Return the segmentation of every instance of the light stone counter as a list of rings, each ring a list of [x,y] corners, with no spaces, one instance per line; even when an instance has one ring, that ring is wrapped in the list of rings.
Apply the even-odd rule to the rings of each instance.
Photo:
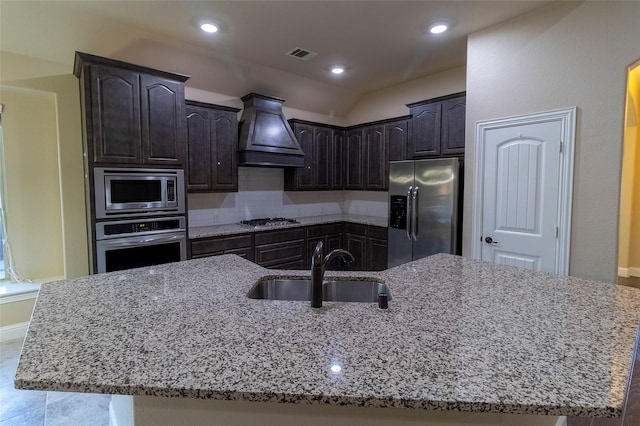
[[[238,224],[227,224],[196,227],[189,228],[188,233],[190,239],[231,235],[245,233],[249,233],[307,226],[342,222],[346,222],[383,227],[387,227],[388,223],[388,219],[371,216],[348,214],[337,214],[333,215],[326,215],[296,218],[300,223],[265,227],[256,229],[246,226]]]
[[[640,290],[608,284],[490,264],[442,254],[379,272],[327,272],[327,278],[351,276],[381,278],[389,285],[393,299],[385,311],[373,304],[325,302],[323,309],[311,309],[308,302],[251,300],[245,297],[248,290],[260,277],[309,275],[306,271],[268,270],[233,255],[220,256],[42,284],[16,374],[16,388],[206,399],[489,413],[594,416],[620,416],[640,318]]]

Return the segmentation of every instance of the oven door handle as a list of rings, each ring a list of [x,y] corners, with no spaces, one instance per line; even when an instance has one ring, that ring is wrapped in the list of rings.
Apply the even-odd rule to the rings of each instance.
[[[107,247],[119,247],[138,246],[142,244],[149,243],[164,242],[168,242],[185,239],[185,235],[173,235],[169,236],[165,236],[149,237],[137,239],[132,239],[132,237],[129,237],[118,240],[106,240],[98,241],[102,246]]]

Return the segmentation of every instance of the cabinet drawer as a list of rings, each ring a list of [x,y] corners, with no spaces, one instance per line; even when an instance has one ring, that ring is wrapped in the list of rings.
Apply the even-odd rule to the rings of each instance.
[[[247,247],[243,248],[232,249],[225,251],[225,254],[235,254],[246,259],[250,261],[254,261],[254,250],[252,246]]]
[[[301,261],[304,265],[305,259],[305,240],[303,238],[298,240],[258,245],[255,246],[254,257],[255,262],[262,266],[271,267],[285,263]]]
[[[330,224],[316,225],[307,227],[306,234],[307,238],[312,238],[336,234],[342,234],[344,227],[344,223],[336,223],[334,224]]]
[[[255,246],[267,244],[282,242],[293,240],[304,240],[305,236],[305,228],[300,228],[285,230],[285,229],[274,231],[259,232],[255,234]]]
[[[219,237],[200,239],[191,241],[191,247],[192,257],[201,257],[201,255],[222,254],[219,252],[225,252],[229,250],[244,248],[251,248],[253,244],[252,234],[242,234],[242,235],[223,237]]]
[[[388,237],[388,232],[387,228],[376,226],[369,226],[368,229],[368,237],[377,239],[387,241]]]

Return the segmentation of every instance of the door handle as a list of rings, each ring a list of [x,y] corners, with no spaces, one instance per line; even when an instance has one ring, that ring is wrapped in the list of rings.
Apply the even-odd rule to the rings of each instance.
[[[498,244],[498,242],[496,241],[492,241],[494,240],[490,237],[487,237],[483,240],[488,244]]]
[[[412,201],[412,222],[413,220],[412,227],[412,236],[414,241],[417,241],[418,237],[419,229],[419,224],[418,220],[419,216],[418,205],[418,193],[419,187],[416,185],[413,190]]]
[[[412,197],[413,186],[409,186],[407,193],[406,219],[407,226],[406,229],[407,238],[410,240],[412,239],[411,235],[412,219],[412,205],[411,201]]]

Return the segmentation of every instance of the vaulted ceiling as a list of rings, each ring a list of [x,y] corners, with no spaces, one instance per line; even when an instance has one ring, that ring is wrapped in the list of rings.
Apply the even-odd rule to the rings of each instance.
[[[237,98],[254,91],[286,99],[289,107],[344,117],[363,94],[466,64],[466,35],[546,5],[549,1],[196,1],[20,1],[0,0],[0,50],[67,65],[70,74],[76,50],[179,73],[190,75],[187,86]],[[427,29],[432,22],[442,20],[450,22],[450,31],[440,35],[428,34]],[[285,54],[297,46],[318,54],[305,62]],[[219,33],[207,34],[200,31],[197,24],[204,19],[214,20],[220,27]],[[349,71],[338,77],[329,74],[327,67],[336,63],[345,64]]]

